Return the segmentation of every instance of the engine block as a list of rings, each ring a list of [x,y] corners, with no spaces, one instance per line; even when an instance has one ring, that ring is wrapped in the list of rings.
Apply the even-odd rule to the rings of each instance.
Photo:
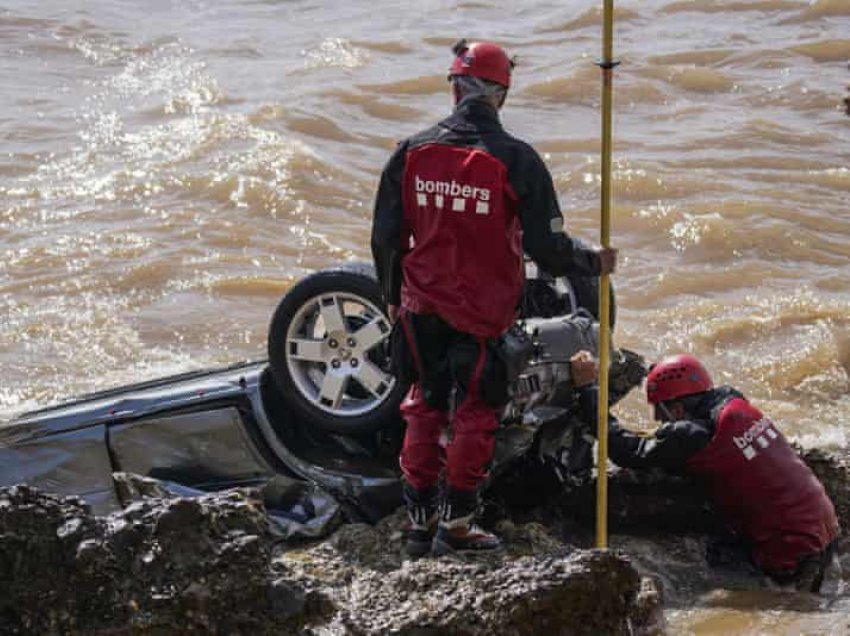
[[[598,326],[589,315],[580,312],[566,316],[547,318],[530,318],[516,323],[504,338],[503,349],[511,380],[509,387],[510,402],[502,416],[503,422],[527,419],[537,405],[545,404],[549,407],[568,408],[572,401],[572,387],[570,379],[570,357],[582,349],[598,355]]]

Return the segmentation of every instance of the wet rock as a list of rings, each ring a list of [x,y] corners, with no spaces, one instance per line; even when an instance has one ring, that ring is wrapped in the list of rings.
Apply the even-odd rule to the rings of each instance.
[[[168,491],[163,482],[159,480],[130,473],[119,472],[115,472],[112,476],[117,497],[124,507],[132,502],[148,498],[169,498],[173,495]]]
[[[85,608],[85,599],[79,599],[75,606],[62,607],[60,599],[73,593],[73,582],[62,574],[73,567],[80,541],[93,532],[95,523],[87,506],[78,499],[46,495],[26,486],[0,489],[0,633],[32,633],[47,632],[44,628],[52,624],[66,624],[79,605]],[[83,560],[87,552],[83,549]]]
[[[641,579],[627,558],[609,551],[578,551],[556,539],[541,523],[517,524],[503,519],[496,528],[504,540],[504,550],[495,553],[458,555],[410,561],[403,556],[401,531],[406,514],[400,509],[376,525],[354,524],[342,527],[330,540],[304,549],[283,551],[275,560],[276,567],[307,590],[319,591],[339,609],[322,628],[336,634],[520,634],[626,634],[629,622],[636,633],[655,633],[650,626],[663,623],[659,594],[655,606],[648,592],[641,596]]]
[[[627,633],[629,616],[639,590],[640,578],[628,562],[611,552],[593,551],[564,556],[527,557],[507,562],[496,568],[447,560],[421,560],[387,575],[364,575],[356,582],[349,602],[337,620],[350,634],[491,634],[497,631],[502,634],[610,634]]]
[[[329,576],[333,556],[324,551],[280,559],[279,566],[290,570],[290,575],[314,577],[318,568],[325,572],[325,589],[340,609],[327,627],[333,633],[357,635],[400,634],[490,635],[496,632],[507,635],[544,634],[626,634],[637,617],[641,578],[625,558],[609,551],[568,551],[563,554],[482,561],[445,558],[403,562],[399,568],[388,571],[340,567],[333,577]]]
[[[649,577],[642,577],[640,588],[635,603],[636,608],[632,618],[632,625],[635,632],[651,636],[658,636],[665,634],[667,625],[663,609],[664,603],[664,596],[662,590],[657,581]]]
[[[403,508],[375,524],[347,524],[322,543],[280,543],[263,505],[269,493],[237,490],[184,498],[146,478],[120,477],[127,508],[107,517],[95,517],[79,499],[53,496],[25,486],[0,489],[0,634],[171,634],[177,624],[186,632],[205,634],[489,634],[659,634],[664,630],[663,608],[684,608],[709,597],[713,588],[758,589],[764,580],[751,570],[709,569],[705,559],[707,539],[719,526],[695,482],[659,472],[612,470],[609,476],[609,544],[613,550],[579,549],[591,545],[596,491],[592,482],[563,496],[563,486],[552,481],[545,497],[520,499],[501,496],[496,482],[488,499],[489,524],[503,539],[504,549],[496,553],[407,560],[402,551]],[[803,455],[831,495],[845,529],[850,525],[850,463],[848,454],[806,450]],[[540,492],[533,470],[526,473],[526,491]]]
[[[344,525],[326,541],[299,549],[290,549],[285,546],[280,550],[280,561],[286,563],[296,562],[310,576],[326,585],[347,585],[360,569],[388,572],[401,568],[408,558],[404,555],[402,530],[407,518],[404,508],[400,508],[374,525],[356,523]],[[570,546],[559,540],[543,524],[535,523],[516,524],[508,519],[503,519],[496,524],[495,529],[503,542],[504,550],[491,554],[483,553],[468,557],[474,562],[500,564],[507,559],[561,552]],[[464,559],[461,555],[454,559]]]
[[[75,498],[58,497],[25,487],[0,488],[0,634],[66,634],[107,632],[111,634],[172,633],[176,624],[188,633],[269,634],[295,633],[307,605],[305,593],[296,585],[272,576],[269,566],[272,546],[263,509],[239,491],[219,493],[196,499],[143,499],[106,518],[93,517],[87,507]]]
[[[401,528],[405,515],[401,508],[375,526],[349,523],[327,540],[310,546],[276,545],[262,504],[249,492],[235,490],[189,498],[163,496],[143,480],[125,479],[134,492],[126,509],[106,517],[94,517],[80,500],[46,494],[24,486],[0,490],[0,634],[172,634],[177,625],[183,633],[214,634],[493,634],[586,634],[651,633],[641,627],[651,624],[652,599],[636,570],[625,557],[610,551],[579,551],[563,543],[542,525],[501,520],[498,529],[506,539],[503,552],[410,562],[403,557]]]
[[[850,449],[827,451],[820,449],[801,450],[801,456],[810,467],[824,486],[834,505],[844,534],[850,529]]]
[[[819,449],[808,449],[800,452],[803,458],[823,484],[835,507],[842,531],[837,543],[836,558],[839,565],[839,572],[833,574],[841,579],[837,587],[844,587],[850,578],[850,449],[842,449],[830,451],[826,451]],[[828,576],[825,586],[831,583]]]

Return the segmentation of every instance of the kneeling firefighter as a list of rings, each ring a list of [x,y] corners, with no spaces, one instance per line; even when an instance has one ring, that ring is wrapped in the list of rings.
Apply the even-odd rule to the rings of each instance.
[[[826,568],[832,561],[835,541],[840,531],[835,509],[821,483],[786,440],[774,423],[735,389],[729,386],[715,387],[705,367],[690,354],[667,357],[652,367],[646,380],[647,401],[654,407],[654,417],[663,423],[651,436],[638,435],[622,428],[614,417],[609,415],[609,456],[617,465],[630,468],[662,468],[692,474],[702,482],[713,505],[731,534],[710,545],[730,555],[737,553],[752,562],[778,584],[812,592],[819,591]],[[589,352],[579,352],[571,361],[572,380],[577,387],[582,419],[591,426],[596,420],[596,364]],[[719,555],[716,549],[709,552],[709,560]]]
[[[501,47],[488,42],[459,43],[453,48],[455,56],[449,72],[455,107],[453,114],[435,126],[401,142],[383,170],[376,198],[372,235],[372,249],[379,281],[402,346],[394,347],[394,362],[403,376],[406,360],[416,378],[401,408],[407,427],[400,459],[410,520],[406,548],[411,556],[459,550],[488,550],[500,547],[498,538],[473,523],[480,488],[493,453],[498,406],[505,396],[489,397],[481,375],[494,366],[494,356],[488,355],[488,342],[504,333],[514,321],[524,282],[523,251],[544,271],[559,277],[569,271],[591,276],[615,270],[616,249],[585,247],[563,232],[563,220],[550,174],[538,154],[527,144],[504,132],[498,116],[510,86],[513,63]],[[440,443],[445,433],[449,443]]]

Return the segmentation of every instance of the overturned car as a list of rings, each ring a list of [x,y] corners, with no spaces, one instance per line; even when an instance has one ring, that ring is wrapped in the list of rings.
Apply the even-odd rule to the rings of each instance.
[[[244,486],[263,486],[266,506],[292,534],[319,536],[333,517],[374,522],[396,508],[401,502],[397,456],[404,430],[398,406],[408,388],[392,374],[388,353],[391,329],[371,265],[352,263],[307,275],[284,296],[271,319],[267,360],[178,375],[88,395],[73,401],[20,415],[0,430],[0,485],[25,483],[51,492],[80,495],[99,513],[125,505],[126,487],[115,475],[133,474],[155,480],[170,492],[184,494]],[[592,468],[591,439],[574,417],[568,358],[579,349],[597,350],[596,278],[552,278],[537,272],[530,263],[519,319],[499,344],[509,374],[509,401],[503,409],[489,484],[519,462],[533,462],[545,467],[566,489],[588,477]],[[640,355],[615,349],[608,375],[612,403],[640,383],[646,371]]]

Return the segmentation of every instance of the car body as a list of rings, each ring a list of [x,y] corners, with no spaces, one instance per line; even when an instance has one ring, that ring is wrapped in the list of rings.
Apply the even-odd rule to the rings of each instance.
[[[265,360],[214,370],[188,373],[93,394],[67,403],[23,414],[0,429],[0,485],[24,483],[56,493],[82,496],[96,512],[105,513],[120,506],[112,474],[119,472],[134,473],[204,491],[263,484],[279,473],[318,484],[341,501],[357,502],[355,508],[366,519],[377,519],[401,501],[395,458],[367,451],[367,444],[336,440],[317,431],[307,433],[297,425],[273,385]]]
[[[0,486],[23,483],[59,494],[79,495],[101,514],[127,504],[115,475],[137,475],[167,484],[180,493],[265,485],[285,476],[329,495],[351,520],[375,521],[401,504],[398,456],[404,429],[398,407],[407,389],[393,374],[390,356],[391,328],[371,265],[351,263],[310,274],[288,291],[270,320],[268,359],[217,369],[192,372],[91,394],[72,401],[23,414],[0,429]],[[528,278],[521,317],[498,344],[508,369],[516,370],[496,436],[496,450],[490,473],[494,475],[523,455],[547,456],[563,482],[563,475],[589,475],[592,464],[587,436],[574,434],[577,425],[571,409],[570,356],[579,349],[596,350],[598,326],[586,307],[593,307],[595,293],[587,281],[554,280],[532,275]],[[642,357],[619,351],[610,370],[612,402],[640,383],[645,372]]]

